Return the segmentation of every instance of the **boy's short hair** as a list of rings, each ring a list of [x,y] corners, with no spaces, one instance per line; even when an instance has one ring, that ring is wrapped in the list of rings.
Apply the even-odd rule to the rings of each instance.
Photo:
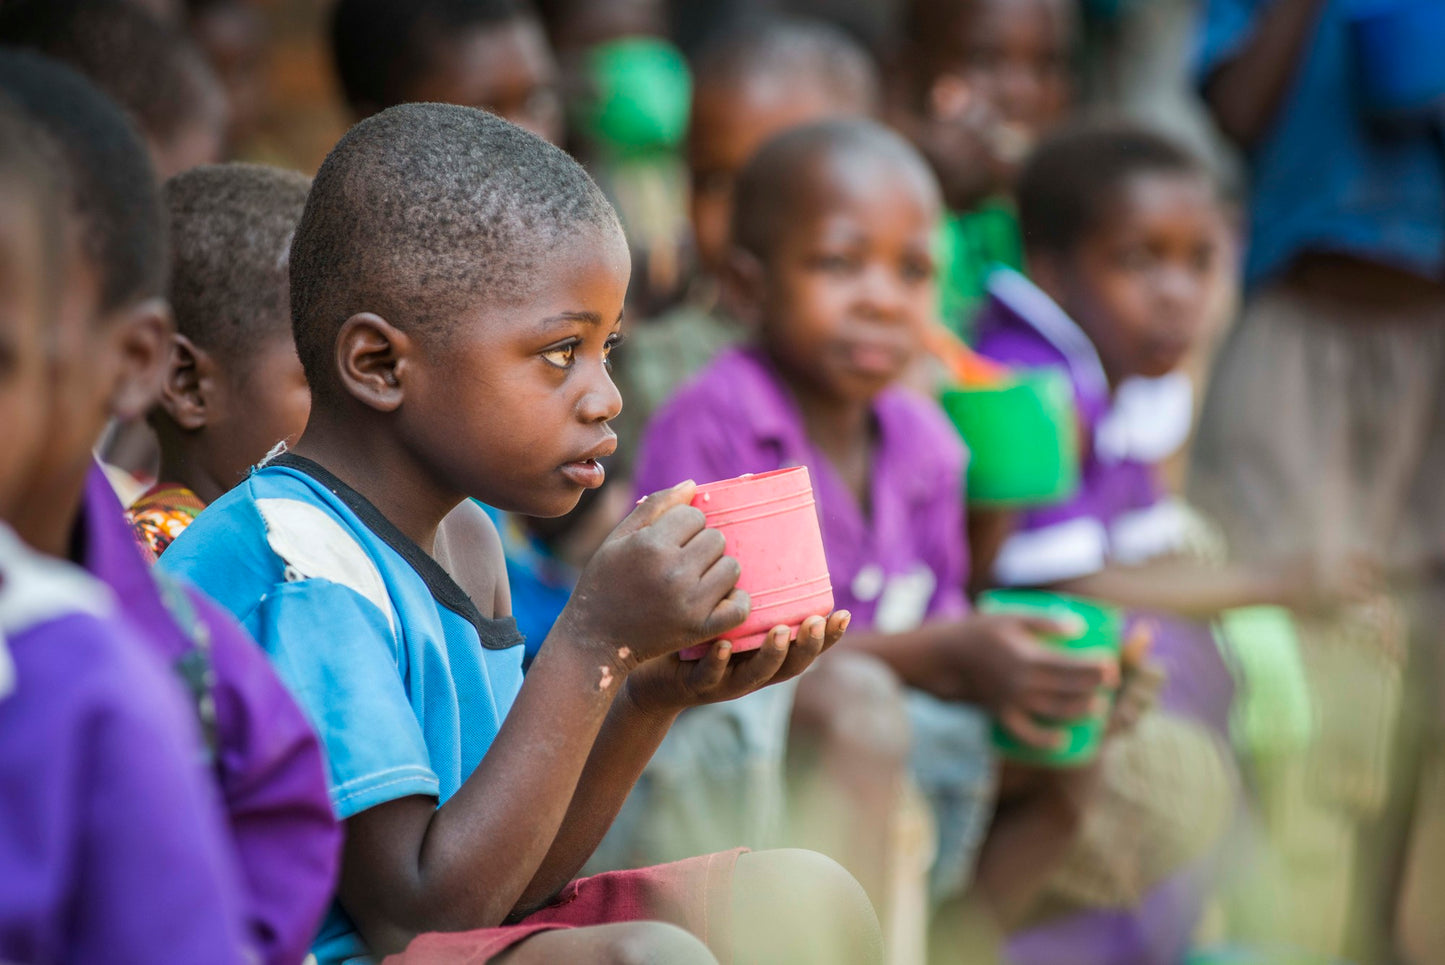
[[[809,166],[818,159],[841,153],[865,154],[910,168],[923,182],[937,186],[929,164],[907,140],[878,122],[864,118],[834,118],[786,130],[762,146],[744,168],[737,183],[731,234],[740,248],[766,259],[782,228],[791,221],[791,201],[804,196],[806,183],[814,176]]]
[[[1020,224],[1027,248],[1064,254],[1099,226],[1128,180],[1143,175],[1158,174],[1211,179],[1205,165],[1186,149],[1157,133],[1131,123],[1090,123],[1064,129],[1044,140],[1023,168],[1016,191]]]
[[[861,113],[872,113],[881,98],[879,72],[870,54],[843,30],[825,22],[794,17],[768,16],[743,20],[703,45],[695,58],[695,87],[713,86],[736,87],[760,77],[795,78],[818,85],[841,103],[858,104]]]
[[[407,104],[393,107],[358,123],[337,143],[315,176],[291,250],[292,319],[297,351],[314,394],[324,394],[331,379],[336,334],[347,318],[359,312],[376,312],[403,330],[445,336],[457,316],[484,299],[515,302],[533,291],[549,251],[584,225],[621,233],[614,210],[587,173],[567,153],[519,127],[480,109],[440,104]]]
[[[406,91],[428,67],[429,45],[455,35],[468,28],[490,26],[536,15],[528,0],[338,0],[331,16],[331,42],[335,68],[349,106],[361,116],[404,102]]]
[[[244,366],[248,355],[263,342],[278,335],[291,335],[288,289],[290,243],[304,207],[311,180],[301,174],[263,165],[232,163],[195,168],[168,179],[162,190],[171,242],[170,299],[178,331],[199,346],[238,366]]]
[[[0,91],[54,141],[65,164],[70,207],[79,225],[84,251],[99,269],[101,310],[110,310],[138,299],[162,295],[166,284],[166,237],[157,184],[145,146],[124,113],[84,77],[64,65],[30,52],[0,50]]]
[[[186,34],[134,4],[123,0],[20,0],[0,13],[0,42],[31,48],[73,66],[127,111],[143,132],[157,144],[171,144],[189,122],[204,114],[208,104],[223,98],[219,83],[204,56]]]
[[[0,91],[0,191],[15,192],[39,216],[38,235],[25,239],[25,244],[39,244],[43,277],[40,281],[47,311],[51,308],[61,286],[60,271],[63,253],[64,232],[62,222],[68,185],[64,163],[58,147],[44,130],[40,128],[4,93]]]

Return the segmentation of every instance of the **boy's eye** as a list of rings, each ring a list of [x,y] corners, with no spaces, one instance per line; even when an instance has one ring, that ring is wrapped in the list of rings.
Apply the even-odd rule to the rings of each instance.
[[[621,333],[613,333],[604,344],[603,355],[605,364],[610,368],[612,364],[612,354],[615,348],[623,342],[625,338]]]
[[[541,354],[542,358],[554,367],[566,369],[571,367],[575,360],[577,343],[573,341],[544,350]]]
[[[933,278],[935,274],[935,267],[931,261],[920,259],[909,259],[902,265],[902,277],[909,282],[924,282]]]
[[[856,266],[856,260],[846,255],[838,254],[821,254],[814,257],[811,261],[811,265],[815,270],[830,274],[846,274],[852,272]]]

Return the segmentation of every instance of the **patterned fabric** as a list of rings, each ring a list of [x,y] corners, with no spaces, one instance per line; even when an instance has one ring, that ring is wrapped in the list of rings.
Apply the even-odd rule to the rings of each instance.
[[[139,497],[126,513],[139,545],[153,558],[158,558],[206,506],[189,488],[175,484],[158,483]]]

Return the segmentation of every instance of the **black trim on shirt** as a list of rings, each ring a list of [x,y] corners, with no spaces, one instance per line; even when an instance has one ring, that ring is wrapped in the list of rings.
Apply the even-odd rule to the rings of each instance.
[[[309,459],[290,453],[281,453],[267,462],[266,466],[280,466],[303,473],[318,482],[340,500],[378,537],[406,561],[423,581],[436,601],[469,622],[476,629],[482,646],[490,650],[504,650],[524,643],[514,617],[490,618],[483,616],[469,596],[434,558],[407,536],[367,499],[323,466]]]

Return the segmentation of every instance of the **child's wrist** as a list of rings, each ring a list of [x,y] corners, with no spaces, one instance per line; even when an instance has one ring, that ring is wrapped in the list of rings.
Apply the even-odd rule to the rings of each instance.
[[[590,627],[585,619],[572,612],[565,611],[555,625],[569,649],[608,672],[618,681],[625,680],[637,666],[638,660],[631,648]]]

